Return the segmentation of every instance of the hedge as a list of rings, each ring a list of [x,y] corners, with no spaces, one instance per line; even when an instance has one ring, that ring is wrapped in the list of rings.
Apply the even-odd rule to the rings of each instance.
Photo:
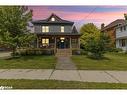
[[[54,55],[54,49],[43,49],[37,48],[33,48],[31,49],[17,49],[16,53],[13,55],[20,55],[24,56],[29,55]]]

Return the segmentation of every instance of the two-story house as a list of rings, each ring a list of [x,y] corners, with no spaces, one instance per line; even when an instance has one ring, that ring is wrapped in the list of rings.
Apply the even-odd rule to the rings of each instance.
[[[74,27],[74,22],[69,21],[61,19],[61,18],[54,14],[51,14],[47,19],[41,20],[32,21],[32,22],[34,26],[34,32],[37,36],[36,45],[37,48],[39,48],[54,49],[55,51],[59,49],[79,49],[80,47],[80,38],[79,40],[80,35],[75,26]]]
[[[123,24],[125,25],[122,25],[116,28],[116,48],[120,48],[124,51],[127,51],[127,24]]]
[[[115,47],[116,35],[116,27],[120,26],[121,25],[125,24],[125,20],[123,19],[118,19],[114,21],[105,26],[104,25],[103,23],[101,26],[101,31],[106,34],[110,36],[109,37],[111,38],[111,45],[109,46],[114,47]]]

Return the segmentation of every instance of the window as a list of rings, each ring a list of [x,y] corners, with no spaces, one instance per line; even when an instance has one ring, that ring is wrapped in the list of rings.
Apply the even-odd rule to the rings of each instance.
[[[123,24],[119,23],[118,26],[121,26]]]
[[[120,31],[122,32],[122,27],[120,27]]]
[[[46,30],[44,31],[49,32],[49,28],[50,27],[46,26]]]
[[[51,21],[55,21],[55,18],[53,17],[52,16]]]
[[[77,48],[78,46],[78,39],[74,38],[71,39],[72,48]]]
[[[125,39],[121,39],[121,45],[123,48],[126,44],[126,40]]]
[[[49,39],[42,39],[42,45],[44,46],[48,46],[49,44]]]
[[[126,31],[126,26],[124,26],[124,31]]]
[[[61,32],[64,32],[64,26],[61,26]]]
[[[42,26],[42,32],[49,32],[49,26]]]

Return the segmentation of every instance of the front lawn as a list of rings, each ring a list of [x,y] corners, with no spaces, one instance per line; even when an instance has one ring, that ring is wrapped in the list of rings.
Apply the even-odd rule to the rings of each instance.
[[[66,81],[50,80],[27,80],[21,79],[13,80],[13,79],[11,80],[7,79],[9,80],[0,79],[0,86],[5,86],[12,87],[14,89],[127,89],[127,84],[117,83],[103,83],[87,82],[82,82],[70,81]]]
[[[54,56],[23,56],[19,58],[5,59],[0,59],[0,69],[54,69],[55,67],[56,61],[56,57]]]
[[[127,70],[127,54],[110,53],[106,53],[108,54],[105,54],[105,58],[101,59],[102,60],[97,60],[89,58],[88,57],[84,55],[76,56],[72,56],[72,59],[73,61],[76,65],[78,69],[91,70]]]

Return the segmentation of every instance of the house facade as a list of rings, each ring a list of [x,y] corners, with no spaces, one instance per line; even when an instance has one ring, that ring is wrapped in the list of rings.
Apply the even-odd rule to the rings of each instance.
[[[118,19],[105,26],[103,23],[101,26],[101,31],[106,34],[110,36],[111,40],[111,45],[109,46],[114,47],[115,47],[116,41],[116,28],[121,25],[125,24],[125,20],[123,19]]]
[[[61,19],[61,18],[54,14],[51,14],[47,19],[41,20],[32,21],[32,23],[34,28],[34,32],[37,36],[36,44],[35,47],[45,49],[54,49],[56,51],[58,49],[79,49],[80,47],[80,38],[79,40],[80,35],[75,26],[74,27],[74,22],[69,21]]]
[[[120,48],[124,51],[127,51],[127,24],[123,24],[125,25],[122,25],[116,28],[116,48]]]

